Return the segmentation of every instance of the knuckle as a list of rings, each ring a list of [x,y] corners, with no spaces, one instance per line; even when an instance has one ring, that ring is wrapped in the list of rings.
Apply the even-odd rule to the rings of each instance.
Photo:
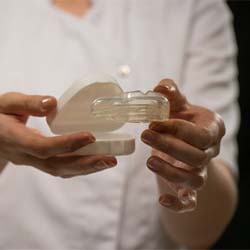
[[[182,121],[176,120],[172,122],[173,135],[178,137],[180,134],[183,128],[183,124],[180,122]]]
[[[197,161],[197,165],[198,167],[202,167],[206,165],[207,165],[207,162],[208,164],[210,158],[206,152],[202,152],[200,155],[198,160]]]
[[[7,111],[8,113],[8,109],[12,106],[13,106],[13,102],[9,100],[15,99],[13,97],[18,93],[14,92],[6,92],[8,93],[1,94],[0,97],[0,111],[4,113],[5,112]]]
[[[46,137],[42,135],[40,135],[36,143],[33,147],[35,153],[37,157],[43,159],[47,159],[52,156],[52,144],[49,138]],[[32,142],[33,144],[35,143],[33,142]]]
[[[61,147],[63,147],[66,152],[72,152],[76,151],[79,147],[79,143],[69,142],[68,141],[66,138],[63,143],[63,141],[62,140]]]
[[[221,139],[226,133],[226,127],[224,122],[222,118],[218,115],[219,116],[218,120],[218,124],[221,136]]]
[[[157,145],[161,145],[162,143],[161,135],[155,135],[154,139],[154,143]]]
[[[55,165],[51,163],[47,163],[46,166],[46,172],[47,172],[51,175],[55,177],[61,177],[62,175],[62,174],[59,168],[55,166]]]
[[[24,100],[24,104],[23,102],[24,107],[27,111],[39,109],[37,108],[40,108],[39,101],[38,103],[38,99],[37,97],[32,95],[28,95]]]
[[[30,97],[26,97],[23,101],[23,107],[25,110],[29,110],[29,108],[32,104],[31,103],[32,101]]]
[[[202,128],[202,132],[201,132],[203,136],[204,140],[203,141],[202,146],[205,150],[205,148],[209,148],[210,146],[214,144],[214,133],[210,130],[212,129],[206,128]]]
[[[36,154],[38,158],[42,159],[46,159],[50,157],[50,153],[49,153],[48,149],[41,147],[38,149],[36,149],[35,154]]]
[[[173,136],[177,136],[178,134],[179,126],[177,121],[170,120],[169,123],[170,123],[171,131]]]
[[[214,122],[216,129],[215,128],[216,132],[215,141],[216,142],[220,141],[222,137],[226,134],[226,127],[224,122],[222,118],[218,113],[214,113]]]
[[[171,143],[168,143],[168,142],[167,138],[164,138],[163,140],[162,136],[157,137],[155,140],[157,141],[155,141],[157,146],[159,150],[165,152],[165,153],[169,153],[173,151],[173,148]]]
[[[220,144],[217,145],[212,148],[212,157],[215,157],[219,155],[220,151]]]
[[[218,156],[220,153],[220,146],[218,146],[217,148],[216,146],[215,153],[214,157]]]
[[[40,142],[40,143],[35,145],[34,147],[33,145],[33,151],[36,156],[41,159],[48,159],[50,156],[50,154],[48,146],[45,144]]]
[[[45,144],[49,155],[53,153],[51,152],[69,152],[69,153],[73,152],[77,149],[79,148],[79,142],[78,144],[70,139],[68,136],[60,136],[56,137],[46,138],[44,144]]]
[[[171,171],[170,173],[166,174],[166,178],[170,180],[171,181],[172,181],[176,183],[182,183],[184,182],[183,177],[182,179],[179,173],[180,172],[175,171]]]

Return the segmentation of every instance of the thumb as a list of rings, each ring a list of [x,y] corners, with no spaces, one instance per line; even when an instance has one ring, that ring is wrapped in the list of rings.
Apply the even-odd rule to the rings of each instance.
[[[166,96],[170,103],[170,107],[171,113],[179,112],[184,110],[188,107],[188,103],[185,96],[180,92],[177,86],[174,82],[174,81],[169,79],[165,79],[161,81],[154,89],[155,92],[158,92]]]
[[[0,112],[3,113],[19,115],[27,115],[38,116],[40,117],[45,116],[49,113],[54,109],[56,108],[57,104],[56,98],[49,96],[28,95],[24,94],[15,92],[10,92],[0,96]]]

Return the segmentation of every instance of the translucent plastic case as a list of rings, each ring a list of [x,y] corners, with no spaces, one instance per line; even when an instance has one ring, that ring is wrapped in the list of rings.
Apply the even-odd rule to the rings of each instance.
[[[91,111],[92,115],[99,119],[110,120],[120,122],[141,123],[145,123],[153,121],[163,121],[169,118],[169,104],[168,99],[161,94],[151,91],[144,93],[140,91],[135,91],[131,92],[125,92],[118,96],[109,96],[97,98],[92,104]]]

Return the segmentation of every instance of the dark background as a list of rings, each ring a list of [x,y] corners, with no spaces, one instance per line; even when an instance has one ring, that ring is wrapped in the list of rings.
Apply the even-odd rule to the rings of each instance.
[[[239,74],[240,94],[239,101],[241,109],[241,125],[238,137],[239,147],[239,157],[240,179],[239,186],[240,196],[239,205],[235,217],[225,233],[219,241],[214,247],[216,249],[250,249],[250,1],[244,0],[240,1],[234,0],[236,1],[228,1],[228,4],[234,15],[234,24],[239,50],[238,62],[239,68]]]

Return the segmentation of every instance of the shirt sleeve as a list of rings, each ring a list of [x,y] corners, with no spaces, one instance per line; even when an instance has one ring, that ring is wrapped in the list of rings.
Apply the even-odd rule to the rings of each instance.
[[[236,62],[237,50],[232,23],[232,16],[230,11],[225,2],[221,0],[208,0],[206,1],[196,0],[194,5],[193,12],[190,23],[190,29],[185,52],[185,60],[183,66],[183,74],[181,78],[182,88],[183,92],[192,103],[198,105],[208,108],[220,114],[225,122],[226,130],[226,134],[222,140],[221,151],[218,158],[224,161],[236,176],[238,175],[237,160],[237,143],[236,139],[239,123],[239,111],[237,99],[238,95],[237,70]]]

